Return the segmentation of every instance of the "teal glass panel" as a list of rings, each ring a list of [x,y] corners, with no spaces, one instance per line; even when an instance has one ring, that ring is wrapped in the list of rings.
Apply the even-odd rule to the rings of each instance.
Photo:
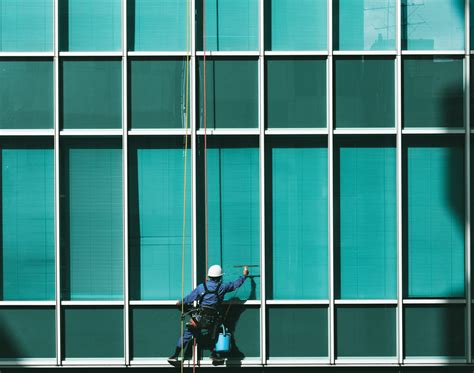
[[[28,58],[30,59],[0,59],[0,129],[52,129],[54,125],[53,92],[53,64],[52,60]]]
[[[120,308],[95,308],[69,307],[63,310],[64,325],[63,328],[63,351],[65,359],[72,358],[119,358],[124,356],[124,333],[123,310]]]
[[[0,360],[6,360],[37,358],[50,358],[55,359],[56,353],[55,308],[6,307],[0,310],[0,342],[2,347],[0,350]]]
[[[473,10],[474,2],[473,4],[472,0],[468,0],[471,2],[469,3],[470,9],[469,19],[470,17],[470,50],[473,50],[474,48],[474,41],[472,38],[474,35],[474,27],[473,21],[474,19],[473,14]]]
[[[61,61],[62,82],[62,105],[61,110],[62,128],[67,129],[102,129],[121,128],[122,124],[122,64],[120,60],[112,60],[69,59]]]
[[[275,299],[328,299],[328,161],[327,145],[315,139],[274,140],[270,143],[267,154],[267,170],[272,170],[266,183],[268,200],[266,204],[266,224],[268,231],[266,235],[267,260],[271,261],[272,275],[267,277],[269,291],[267,297]]]
[[[327,126],[327,108],[326,59],[303,58],[272,58],[266,59],[266,84],[265,91],[267,128],[323,128]]]
[[[405,175],[401,178],[405,180],[404,215],[404,244],[408,263],[405,272],[408,284],[406,291],[409,297],[429,297],[433,298],[448,297],[464,297],[464,182],[464,157],[463,138],[442,137],[444,138],[417,138],[404,140],[404,163]]]
[[[191,150],[184,151],[184,137],[169,137],[165,139],[149,138],[144,140],[132,141],[131,146],[129,168],[129,244],[131,267],[131,299],[157,299],[161,300],[178,299],[182,297],[182,285],[186,294],[191,290],[191,205]],[[184,176],[186,166],[186,200],[184,200]],[[184,248],[183,247],[183,228],[185,229]],[[185,278],[182,284],[183,270]],[[186,210],[183,209],[186,202]]]
[[[402,49],[413,50],[464,50],[465,46],[464,41],[464,35],[465,9],[464,0],[427,0],[421,1],[401,0],[402,22]]]
[[[130,93],[130,116],[131,128],[185,128],[186,120],[186,97],[188,97],[188,109],[190,105],[189,97],[190,91],[186,92],[186,61],[182,59],[148,59],[135,59],[131,61],[129,65]],[[189,123],[190,111],[188,114],[188,128],[190,127]]]
[[[397,299],[397,215],[396,190],[396,152],[394,139],[385,138],[363,139],[348,138],[337,145],[335,156],[335,215],[336,287],[336,297],[343,299]]]
[[[347,307],[336,307],[336,355],[338,358],[351,357],[395,357],[397,353],[396,340],[397,329],[396,308],[391,306],[347,306]]]
[[[122,153],[119,140],[84,140],[78,139],[65,142],[62,148],[61,202],[62,212],[61,223],[62,265],[63,269],[62,288],[64,298],[74,300],[123,300],[123,230],[122,207]]]
[[[0,291],[0,300],[55,300],[55,261],[54,228],[54,155],[50,138],[46,141],[37,139],[23,140],[16,139],[9,141],[2,141],[0,145],[2,222],[0,227],[2,256],[1,261],[1,269],[2,285]]]
[[[203,50],[204,46],[203,29],[203,25],[205,22],[205,51],[257,51],[259,47],[259,0],[196,0],[196,46],[197,50]],[[203,4],[205,4],[205,14],[203,14]]]
[[[393,58],[369,57],[350,57],[346,58],[337,58],[334,63],[335,86],[334,105],[334,122],[336,128],[380,128],[395,127],[395,67]]]
[[[396,46],[396,0],[335,0],[333,4],[334,29],[334,33],[333,37],[335,50],[353,50],[357,51],[368,50],[395,50]]]
[[[403,80],[402,93],[403,99],[402,106],[403,124],[405,128],[414,127],[464,127],[464,121],[463,117],[464,99],[464,66],[463,59],[459,58],[435,57],[423,57],[409,58],[403,59]]]
[[[285,306],[283,307],[268,307],[268,354],[270,359],[277,358],[293,358],[328,357],[328,307],[296,306]]]
[[[259,159],[258,138],[207,139],[207,193],[208,215],[208,232],[207,257],[208,265],[217,264],[221,265],[225,271],[224,281],[232,281],[242,274],[241,268],[234,268],[235,265],[259,265],[260,261],[259,166]],[[206,257],[205,199],[202,139],[199,139],[201,147],[199,153],[198,199],[197,224],[199,248],[200,252],[198,256],[200,270],[206,268],[206,263],[202,262]],[[236,291],[227,294],[226,299],[260,299],[260,268],[251,268],[252,276]]]
[[[404,307],[404,345],[405,357],[440,357],[465,358],[465,305],[432,305],[428,306],[414,305]]]
[[[127,12],[128,28],[128,49],[134,51],[184,51],[190,48],[190,44],[187,46],[186,33],[191,31],[186,24],[186,18],[190,17],[188,7],[189,0],[128,0],[127,4],[128,8]]]
[[[327,0],[264,0],[265,15],[264,19],[265,25],[265,50],[272,51],[286,50],[286,51],[309,50],[327,50]]]
[[[61,51],[119,51],[122,49],[121,10],[122,4],[121,0],[59,0],[59,46]]]
[[[206,106],[204,109],[204,63],[201,58],[198,63],[198,75],[199,77],[197,90],[198,98],[198,116],[200,128],[204,128],[204,110],[206,110],[207,128],[258,128],[258,63],[257,59],[239,58],[228,59],[206,60]]]
[[[53,50],[53,0],[2,0],[0,3],[0,51],[5,52],[45,52]]]

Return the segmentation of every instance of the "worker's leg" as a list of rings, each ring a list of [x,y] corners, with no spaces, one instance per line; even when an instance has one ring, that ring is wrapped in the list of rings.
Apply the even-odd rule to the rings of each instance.
[[[186,327],[183,335],[179,337],[176,349],[173,355],[171,355],[168,359],[168,361],[172,364],[178,361],[179,356],[183,348],[185,350],[188,344],[193,338],[193,334],[189,329],[186,325]]]

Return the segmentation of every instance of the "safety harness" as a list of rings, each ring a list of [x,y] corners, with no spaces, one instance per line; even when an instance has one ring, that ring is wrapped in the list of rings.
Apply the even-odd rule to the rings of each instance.
[[[203,283],[204,291],[199,295],[198,302],[198,306],[190,311],[191,318],[188,324],[191,328],[208,329],[214,329],[217,324],[221,321],[221,316],[219,312],[219,302],[216,303],[216,305],[202,305],[202,302],[207,294],[215,294],[217,295],[221,287],[221,283],[217,286],[215,290],[209,290],[205,282]]]

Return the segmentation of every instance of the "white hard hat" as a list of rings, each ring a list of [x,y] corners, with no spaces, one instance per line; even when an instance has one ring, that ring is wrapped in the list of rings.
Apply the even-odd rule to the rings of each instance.
[[[208,277],[221,277],[223,274],[222,269],[220,265],[211,265],[213,266],[209,267],[208,273]]]

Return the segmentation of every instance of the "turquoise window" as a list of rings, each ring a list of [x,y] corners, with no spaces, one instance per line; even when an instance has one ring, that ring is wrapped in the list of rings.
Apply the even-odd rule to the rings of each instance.
[[[437,127],[448,128],[464,126],[463,112],[464,104],[464,62],[462,58],[434,57],[423,57],[404,58],[402,68],[403,81],[402,90],[403,101],[402,106],[403,124],[405,128],[420,127]]]
[[[367,57],[336,58],[334,64],[335,87],[334,104],[335,108],[334,115],[335,128],[378,128],[395,127],[395,67],[393,58]]]
[[[326,59],[319,59],[303,57],[299,58],[266,58],[266,84],[265,91],[267,128],[323,128],[327,126],[327,108]]]
[[[404,268],[408,277],[407,296],[412,297],[438,298],[443,297],[464,297],[464,182],[464,157],[463,138],[415,138],[406,138],[404,150],[405,187],[404,226],[408,228],[404,233],[408,268]]]
[[[264,0],[265,18],[265,50],[274,51],[284,50],[288,51],[311,50],[327,50],[327,0]]]
[[[236,139],[218,138],[207,138],[207,192],[208,214],[208,265],[217,264],[221,265],[225,272],[224,281],[232,281],[242,274],[241,268],[234,268],[233,265],[244,264],[259,265],[260,261],[259,164],[259,157],[258,140],[254,138],[244,138],[240,137]],[[205,233],[205,205],[203,144],[200,138],[198,190],[198,239],[201,252],[198,259],[202,261],[205,257],[206,238]],[[226,299],[237,297],[241,299],[260,299],[260,273],[258,267],[250,269],[255,277],[248,278],[241,288],[232,293],[228,293]],[[201,267],[205,268],[205,263],[201,261]]]
[[[129,229],[131,272],[131,299],[157,299],[164,300],[181,298],[181,288],[183,284],[186,295],[191,289],[191,194],[191,152],[188,148],[187,157],[183,148],[184,140],[181,136],[162,139],[150,138],[132,142],[129,166]],[[186,166],[186,201],[184,201],[184,170]],[[183,254],[183,224],[185,224],[185,245]],[[182,270],[185,274],[185,283],[182,284]],[[184,269],[181,267],[184,259]],[[187,204],[184,212],[184,203]],[[186,212],[186,220],[183,219]]]
[[[0,143],[1,175],[1,196],[2,212],[1,239],[2,258],[1,265],[2,283],[0,299],[5,300],[53,300],[55,296],[55,257],[54,234],[54,157],[52,140],[41,140],[35,139],[21,140],[17,138]]]
[[[336,297],[343,299],[397,299],[397,242],[396,197],[396,152],[394,139],[381,138],[363,139],[350,138],[337,144],[335,155],[335,195],[335,224],[336,274]]]
[[[121,0],[59,0],[59,46],[61,51],[119,51],[122,49],[121,10],[122,4]]]
[[[109,129],[122,127],[122,64],[120,60],[67,59],[61,62],[62,78],[62,107],[60,111],[63,129]]]
[[[358,51],[367,50],[395,50],[396,44],[396,0],[335,0],[333,4],[334,24],[334,49],[339,50],[354,50]]]
[[[328,299],[328,160],[327,145],[316,139],[299,139],[289,140],[275,140],[270,143],[267,155],[267,169],[271,171],[271,180],[267,180],[268,201],[266,208],[266,225],[271,234],[267,234],[268,259],[272,260],[272,276],[266,276],[269,283],[269,297],[275,299]]]
[[[53,92],[53,60],[39,59],[0,59],[0,129],[52,129],[54,125]]]
[[[0,51],[5,52],[45,52],[53,50],[53,0],[4,0],[0,2]]]
[[[128,24],[128,49],[134,51],[184,51],[190,48],[190,41],[187,42],[186,32],[190,32],[190,26],[186,24],[186,18],[190,16],[188,8],[189,4],[189,0],[128,0],[127,4],[128,6],[127,14]]]
[[[401,8],[402,12],[402,49],[413,50],[464,50],[465,47],[464,40],[465,7],[464,0],[427,0],[421,1],[402,0]]]
[[[208,51],[257,51],[259,47],[259,0],[247,0],[243,1],[239,0],[196,0],[196,46],[197,50],[203,50],[204,46],[203,33],[203,24],[205,21],[205,49]],[[203,14],[203,4],[205,4],[205,14]]]
[[[255,59],[241,58],[235,58],[229,59],[206,59],[206,106],[204,109],[204,62],[201,58],[198,63],[198,72],[199,80],[197,81],[198,111],[199,128],[204,128],[204,110],[206,110],[206,123],[207,128],[219,129],[230,128],[258,128],[258,61]]]
[[[122,188],[122,153],[120,141],[103,139],[91,140],[82,140],[78,139],[65,142],[62,148],[62,173],[61,200],[62,214],[61,218],[62,270],[63,298],[73,300],[123,300],[123,247]]]
[[[186,97],[188,97],[188,111],[190,104],[190,91],[186,92],[186,61],[182,59],[134,59],[129,62],[130,96],[130,120],[132,129],[143,128],[185,128],[186,114]],[[190,119],[190,110],[188,113],[188,123]]]

